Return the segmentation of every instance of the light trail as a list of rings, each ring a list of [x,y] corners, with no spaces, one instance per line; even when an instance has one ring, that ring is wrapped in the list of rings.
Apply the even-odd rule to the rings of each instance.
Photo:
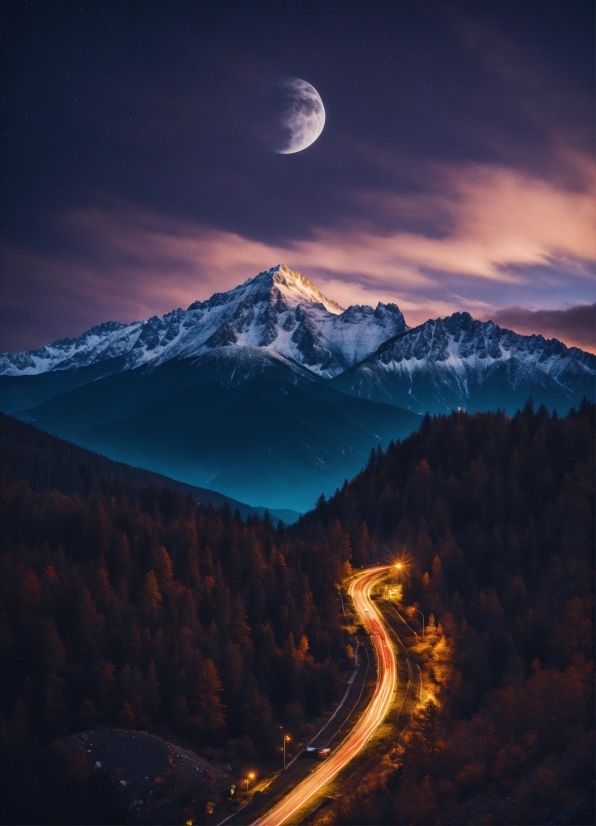
[[[370,596],[373,586],[391,566],[379,566],[359,573],[352,582],[349,589],[356,609],[371,637],[376,654],[378,667],[377,684],[370,703],[356,725],[339,746],[331,753],[330,757],[289,793],[271,810],[254,822],[252,826],[280,826],[317,795],[325,785],[335,778],[363,748],[387,716],[397,685],[397,663],[392,641],[388,632],[382,621],[381,615]]]

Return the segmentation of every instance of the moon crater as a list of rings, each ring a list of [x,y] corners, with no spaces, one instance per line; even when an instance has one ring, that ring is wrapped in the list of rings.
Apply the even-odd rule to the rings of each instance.
[[[325,111],[321,97],[315,88],[306,81],[299,78],[289,78],[281,82],[283,93],[283,110],[280,122],[280,141],[274,151],[279,154],[291,154],[299,152],[311,145],[320,136],[325,124]]]

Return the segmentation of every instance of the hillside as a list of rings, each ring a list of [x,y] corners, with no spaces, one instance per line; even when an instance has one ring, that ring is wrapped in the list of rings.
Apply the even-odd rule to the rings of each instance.
[[[418,635],[415,649],[422,661],[428,693],[405,742],[398,740],[390,757],[338,805],[335,822],[350,824],[502,823],[593,823],[594,733],[594,405],[585,401],[565,419],[529,404],[510,419],[504,413],[426,417],[419,432],[387,450],[372,452],[367,468],[328,502],[321,500],[315,512],[307,514],[295,528],[305,539],[335,535],[350,553],[354,565],[400,560],[403,566],[396,578],[403,591],[403,613]],[[419,610],[425,618],[424,638]]]
[[[195,503],[219,508],[225,505],[245,519],[251,516],[264,516],[266,508],[252,507],[213,491],[192,486],[156,473],[113,461],[62,439],[50,435],[32,426],[0,413],[0,478],[6,485],[25,478],[36,492],[56,490],[68,494],[82,491],[89,492],[93,486],[101,490],[114,484],[114,479],[119,479],[129,492],[138,493],[144,487],[169,488],[184,496],[191,496]],[[268,512],[275,523],[281,520],[292,524],[300,514],[290,510],[273,510]]]
[[[271,519],[251,515],[245,522],[228,507],[217,510],[168,486],[158,487],[155,479],[100,458],[3,417],[0,476],[0,772],[12,791],[4,794],[4,811],[13,823],[15,811],[42,823],[39,805],[23,806],[29,792],[48,793],[46,778],[54,778],[50,786],[64,790],[72,785],[73,801],[50,793],[47,804],[56,822],[76,822],[101,799],[96,816],[106,822],[122,822],[118,801],[108,798],[100,777],[84,775],[82,765],[45,748],[57,738],[100,727],[144,730],[202,753],[220,753],[226,762],[275,758],[279,725],[290,725],[297,735],[342,689],[342,671],[349,663],[335,585],[337,574],[331,560],[312,560],[310,550],[288,544],[283,529],[274,529]]]
[[[21,448],[22,468],[2,464],[0,584],[0,734],[3,771],[17,785],[60,774],[61,761],[50,763],[41,748],[56,737],[102,726],[144,730],[229,759],[265,759],[274,753],[279,724],[298,732],[342,691],[342,671],[350,661],[336,587],[357,565],[400,560],[397,586],[425,685],[425,696],[405,739],[398,735],[379,767],[333,805],[335,822],[351,824],[491,823],[592,822],[594,765],[593,626],[594,604],[594,404],[585,401],[565,418],[529,403],[512,418],[501,412],[425,417],[418,432],[384,450],[372,450],[366,469],[291,527],[237,515],[196,504],[190,497],[110,472],[117,467],[107,462],[96,475],[77,463],[78,449],[56,443],[66,458],[53,467],[52,452],[35,446],[36,431],[16,423],[14,433],[33,440],[34,449]],[[86,801],[103,799],[100,781],[88,779],[78,791]],[[117,800],[103,819],[118,822]]]

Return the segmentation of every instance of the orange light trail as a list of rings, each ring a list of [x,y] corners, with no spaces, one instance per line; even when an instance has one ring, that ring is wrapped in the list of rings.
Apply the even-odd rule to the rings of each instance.
[[[371,701],[355,727],[339,746],[332,752],[329,758],[296,787],[272,809],[255,822],[252,826],[280,826],[317,795],[325,785],[335,778],[364,747],[387,716],[397,685],[397,664],[392,641],[379,613],[370,596],[374,584],[391,566],[380,566],[361,572],[351,583],[350,592],[355,606],[372,640],[378,664],[377,684]]]

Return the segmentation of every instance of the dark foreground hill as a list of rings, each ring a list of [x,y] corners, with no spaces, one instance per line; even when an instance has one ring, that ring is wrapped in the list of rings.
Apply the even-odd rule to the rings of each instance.
[[[244,521],[227,507],[217,510],[169,487],[143,484],[144,477],[21,425],[4,421],[3,460],[0,464],[0,771],[3,782],[2,822],[121,822],[120,800],[109,797],[101,778],[60,752],[44,750],[57,738],[99,727],[141,729],[203,752],[225,754],[226,761],[267,759],[275,755],[280,724],[299,736],[309,718],[314,717],[342,691],[342,669],[348,665],[345,637],[340,625],[336,585],[338,573],[331,560],[313,560],[309,548],[291,544],[269,518],[251,517]]]
[[[222,793],[227,793],[235,777],[225,765],[210,762],[189,751],[146,732],[122,729],[105,728],[85,731],[60,741],[60,749],[67,760],[86,763],[93,768],[93,772],[110,779],[117,790],[116,800],[125,811],[127,820],[151,824],[177,823],[184,817],[192,820],[196,807],[205,812],[206,803],[218,801]]]

